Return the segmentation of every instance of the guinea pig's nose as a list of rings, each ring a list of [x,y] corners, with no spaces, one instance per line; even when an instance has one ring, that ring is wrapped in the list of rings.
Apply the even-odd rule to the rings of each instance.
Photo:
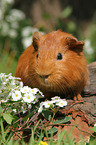
[[[46,80],[49,76],[50,75],[39,75],[41,79]]]
[[[48,79],[49,75],[39,75],[44,84],[48,84]]]

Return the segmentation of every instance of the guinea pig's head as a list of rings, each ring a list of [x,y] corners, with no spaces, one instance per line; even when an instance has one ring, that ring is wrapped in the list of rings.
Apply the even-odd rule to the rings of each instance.
[[[82,50],[83,52],[83,47],[84,43],[83,41],[79,41],[74,37],[70,34],[58,30],[45,35],[39,34],[41,33],[35,32],[33,35],[33,43],[34,51],[35,59],[36,57],[34,64],[35,62],[34,70],[35,68],[36,78],[37,84],[39,84],[39,88],[42,90],[48,91],[49,89],[49,92],[59,92],[63,94],[63,92],[67,90],[67,88],[70,88],[70,90],[78,84],[75,83],[78,83],[79,79],[81,82],[81,78],[83,74],[85,62],[84,56]]]

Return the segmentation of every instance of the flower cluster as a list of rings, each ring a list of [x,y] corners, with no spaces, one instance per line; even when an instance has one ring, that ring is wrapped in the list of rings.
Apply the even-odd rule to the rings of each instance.
[[[48,101],[42,102],[40,103],[40,107],[38,111],[38,113],[41,113],[43,109],[49,109],[47,108],[51,109],[58,106],[59,107],[63,107],[67,105],[67,101],[64,99],[59,99],[61,98],[57,96],[52,98],[51,97],[51,101],[47,100]]]
[[[7,75],[5,73],[1,73],[0,76],[0,103],[2,107],[8,106],[6,108],[6,112],[15,113],[13,112],[17,113],[21,112],[25,113],[28,109],[31,109],[33,103],[34,105],[37,101],[38,103],[38,99],[44,97],[43,93],[38,90],[40,89],[34,88],[33,89],[27,86],[23,86],[23,82],[19,80],[21,79],[19,78],[13,77],[11,73]],[[40,105],[38,112],[39,113],[41,113],[43,109],[51,109],[57,107],[63,107],[67,105],[67,101],[64,99],[60,99],[60,97],[56,96],[58,97],[51,98],[51,101],[48,100],[44,102],[41,102]]]
[[[32,104],[35,104],[38,100],[39,98],[43,97],[43,95],[37,88],[31,89],[31,88],[27,86],[23,86],[23,84],[20,80],[20,78],[13,77],[11,74],[5,75],[5,73],[1,73],[0,76],[0,100],[1,104],[4,103],[8,103],[8,107],[9,106],[11,107],[11,111],[18,112],[20,111],[25,112],[28,108],[30,109]],[[10,104],[10,102],[9,104],[10,100],[14,102]]]
[[[6,93],[8,89],[8,91],[9,91],[13,89],[14,88],[18,88],[18,86],[22,87],[23,85],[23,84],[20,80],[19,82],[20,78],[13,77],[11,73],[7,75],[5,73],[1,73],[0,76],[0,93]]]

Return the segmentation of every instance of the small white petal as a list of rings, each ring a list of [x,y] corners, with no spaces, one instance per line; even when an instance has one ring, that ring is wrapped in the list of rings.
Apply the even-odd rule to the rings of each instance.
[[[56,106],[63,107],[67,105],[67,101],[66,101],[62,99],[60,101],[55,104],[58,105]]]
[[[16,90],[13,94],[12,92],[12,97],[13,101],[17,101],[21,99],[22,95],[21,97],[21,92]]]
[[[45,101],[43,104],[43,105],[45,108],[49,108],[51,105],[51,101]]]
[[[50,99],[55,100],[59,100],[61,98],[57,96],[54,97]]]
[[[43,109],[43,107],[41,105],[38,111],[38,113],[41,113]]]
[[[20,86],[22,89],[23,86],[23,82],[21,80],[20,82]]]
[[[27,86],[22,87],[20,90],[22,93],[26,93],[32,90],[31,89],[31,88]]]
[[[39,90],[37,88],[35,88],[30,91],[34,94],[36,94]]]
[[[26,93],[26,95],[25,93],[23,98],[24,102],[31,103],[34,101],[35,97],[34,95],[30,93]]]
[[[96,126],[96,123],[93,125]]]
[[[12,111],[16,113],[17,112],[16,109],[12,109],[14,110]]]

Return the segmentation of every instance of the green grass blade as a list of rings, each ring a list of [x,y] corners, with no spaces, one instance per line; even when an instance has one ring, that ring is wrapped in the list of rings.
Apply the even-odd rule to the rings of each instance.
[[[2,136],[2,140],[5,144],[5,136],[3,123],[2,118],[1,120],[1,132]]]

